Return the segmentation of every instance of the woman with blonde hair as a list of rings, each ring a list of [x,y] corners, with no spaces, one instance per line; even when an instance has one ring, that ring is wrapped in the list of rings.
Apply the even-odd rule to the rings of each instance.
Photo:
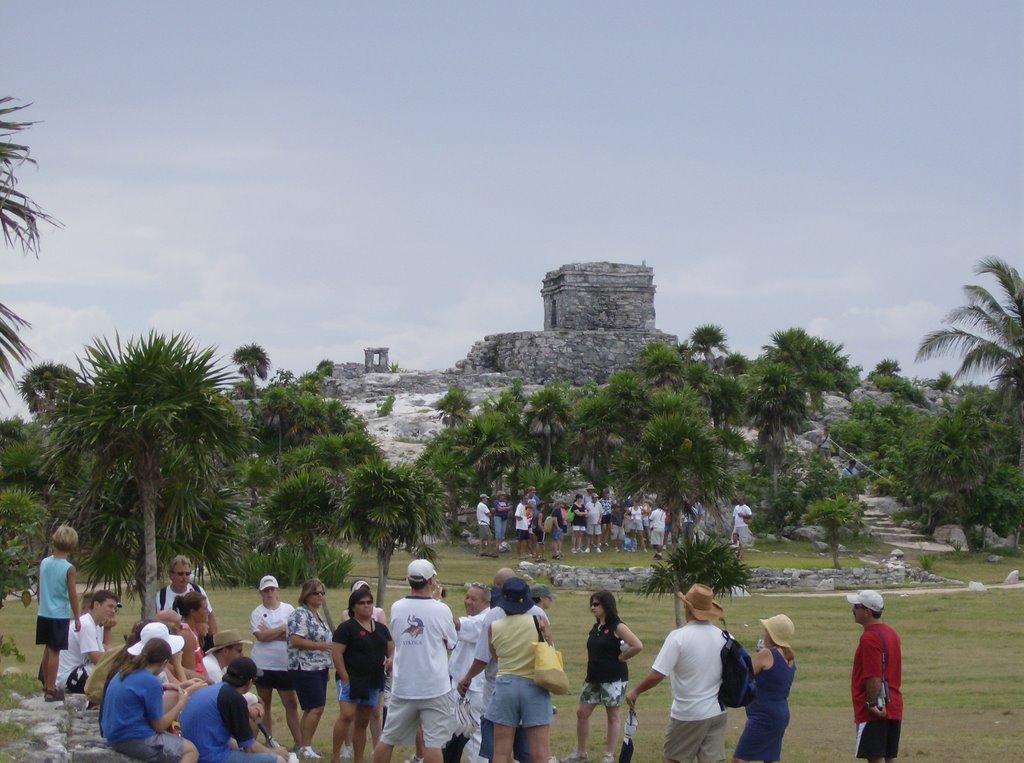
[[[326,704],[326,691],[329,669],[332,664],[331,632],[319,612],[325,601],[326,592],[324,584],[316,577],[303,583],[299,598],[299,605],[290,615],[288,621],[288,667],[299,704],[302,711],[299,724],[301,737],[297,754],[300,758],[317,758],[322,757],[312,749],[311,743]]]
[[[733,763],[745,763],[749,761],[763,761],[777,763],[781,760],[782,740],[790,718],[788,699],[791,686],[795,677],[796,665],[790,642],[795,631],[793,621],[783,613],[760,621],[764,627],[764,647],[758,650],[752,661],[757,684],[757,697],[746,709],[747,717],[746,724],[734,752]]]

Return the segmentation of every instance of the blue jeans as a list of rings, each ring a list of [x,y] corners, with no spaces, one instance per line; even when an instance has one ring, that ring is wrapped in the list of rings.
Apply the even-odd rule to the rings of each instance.
[[[494,516],[494,529],[495,539],[499,542],[503,541],[505,537],[507,521],[507,517],[505,518]]]
[[[232,750],[224,760],[224,763],[279,763],[279,758],[276,754],[270,753],[247,753],[241,750]]]

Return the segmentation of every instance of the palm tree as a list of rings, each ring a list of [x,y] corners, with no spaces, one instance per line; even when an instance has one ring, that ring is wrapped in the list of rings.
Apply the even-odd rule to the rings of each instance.
[[[766,363],[757,368],[749,377],[749,388],[747,411],[753,425],[758,431],[758,441],[767,448],[767,463],[771,474],[773,494],[778,493],[778,474],[783,461],[786,440],[791,439],[807,417],[806,392],[791,369],[781,363]]]
[[[725,352],[727,348],[725,331],[720,327],[714,324],[704,324],[694,328],[689,339],[689,344],[695,352],[702,356],[704,364],[709,367],[714,366],[714,350]]]
[[[287,542],[300,544],[305,555],[308,577],[318,577],[318,570],[314,551],[316,541],[335,532],[340,518],[340,503],[326,473],[322,470],[314,468],[299,471],[283,480],[272,495],[265,510],[265,516],[271,532]]]
[[[56,402],[63,385],[73,383],[75,379],[75,372],[65,364],[49,362],[43,362],[34,365],[24,373],[18,385],[19,392],[29,409],[34,414],[45,413],[52,409]]]
[[[472,407],[472,402],[465,391],[456,387],[450,387],[434,406],[440,412],[440,418],[445,427],[449,429],[455,429],[468,418]]]
[[[524,412],[527,418],[530,434],[541,439],[544,446],[545,458],[545,465],[550,468],[553,444],[565,434],[571,414],[566,387],[562,384],[553,383],[544,386],[530,397]]]
[[[1003,399],[1011,406],[1020,438],[1019,465],[1024,470],[1024,281],[1017,269],[999,258],[985,258],[974,268],[977,274],[994,276],[1001,291],[998,298],[980,285],[966,285],[963,290],[969,304],[953,309],[944,320],[955,327],[930,332],[922,341],[917,353],[917,360],[924,360],[940,355],[955,353],[962,355],[962,363],[955,376],[957,380],[976,372],[992,373],[991,378]]]
[[[856,377],[849,365],[849,357],[842,354],[843,345],[809,335],[802,327],[772,332],[770,344],[763,347],[762,359],[771,363],[780,363],[789,367],[815,403],[819,401],[822,393],[833,390],[851,392]]]
[[[9,105],[15,100],[10,96],[0,98],[0,226],[5,240],[9,246],[19,245],[25,253],[39,254],[39,222],[60,225],[29,197],[16,189],[17,181],[15,170],[25,163],[35,164],[27,146],[13,142],[13,137],[35,123],[13,121],[10,116],[30,105]],[[4,305],[0,303],[0,372],[14,383],[13,363],[23,364],[31,358],[31,351],[18,334],[20,329],[29,328],[30,324]],[[0,398],[6,399],[0,392]]]
[[[223,462],[243,455],[249,442],[232,404],[221,393],[230,382],[230,372],[215,365],[213,348],[198,349],[191,338],[176,334],[168,337],[153,332],[122,344],[119,338],[113,343],[101,339],[86,348],[79,384],[55,417],[51,437],[51,454],[54,459],[72,461],[84,452],[92,456],[87,465],[90,483],[101,486],[120,470],[129,475],[137,492],[138,510],[142,518],[142,579],[140,589],[143,619],[154,616],[157,587],[157,516],[165,508],[169,475],[187,473],[192,481],[200,481],[219,471]],[[102,493],[100,488],[93,496],[98,504]]]
[[[374,551],[377,557],[378,575],[377,602],[383,604],[391,560],[396,550],[403,548],[423,558],[434,558],[428,539],[444,533],[446,517],[444,494],[437,480],[425,469],[418,465],[402,464],[391,466],[382,459],[374,457],[353,470],[350,474],[342,499],[343,512],[340,530],[345,539],[358,543],[364,552]]]
[[[859,501],[851,500],[847,495],[840,495],[835,498],[816,501],[809,505],[803,517],[803,521],[808,524],[819,525],[825,530],[828,544],[831,551],[834,569],[840,569],[839,556],[839,532],[841,528],[857,529],[862,523]]]
[[[682,627],[682,612],[677,592],[686,592],[693,584],[700,583],[706,585],[719,597],[731,593],[733,589],[745,587],[749,581],[749,569],[735,557],[732,549],[711,537],[697,537],[690,542],[676,546],[664,561],[653,563],[651,577],[641,585],[640,592],[647,596],[674,595],[676,627]]]
[[[232,354],[232,362],[239,366],[239,373],[254,385],[256,377],[266,382],[271,365],[269,357],[266,351],[261,345],[254,343],[239,346]]]
[[[649,386],[674,389],[679,387],[683,380],[684,364],[682,359],[677,351],[660,342],[651,342],[639,353],[636,363],[636,368],[642,378]]]

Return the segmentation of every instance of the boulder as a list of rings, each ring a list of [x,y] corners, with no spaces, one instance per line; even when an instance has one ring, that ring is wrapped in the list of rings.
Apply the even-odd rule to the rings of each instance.
[[[1019,570],[1015,569],[1010,572],[1004,580],[1004,584],[1018,584],[1020,581]]]
[[[895,559],[903,559],[905,555],[904,551],[898,548],[894,548],[889,554],[890,558]]]
[[[802,540],[815,541],[821,541],[825,539],[826,533],[824,529],[819,526],[810,525],[797,528],[793,531],[792,535]]]
[[[821,541],[812,541],[812,548],[815,553],[827,553],[830,551],[829,546],[825,543]]]
[[[1001,555],[991,554],[986,557],[986,562],[991,564],[995,564],[1000,562],[1003,558]]]
[[[835,591],[835,582],[834,578],[828,578],[822,580],[816,585],[815,590],[820,591]]]
[[[974,592],[983,592],[987,591],[987,587],[983,583],[975,581],[970,581],[968,585],[968,590]]]
[[[948,524],[937,527],[933,535],[935,541],[941,543],[945,543],[954,547],[954,548],[967,549],[968,545],[966,536],[961,526],[954,524]]]

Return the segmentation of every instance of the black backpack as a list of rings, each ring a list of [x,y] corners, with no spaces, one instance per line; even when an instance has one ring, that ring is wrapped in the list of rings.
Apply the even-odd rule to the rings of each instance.
[[[741,644],[723,629],[722,634],[725,641],[720,653],[722,664],[722,682],[718,696],[719,702],[723,710],[727,707],[739,708],[747,706],[756,698],[757,688],[750,655]]]

